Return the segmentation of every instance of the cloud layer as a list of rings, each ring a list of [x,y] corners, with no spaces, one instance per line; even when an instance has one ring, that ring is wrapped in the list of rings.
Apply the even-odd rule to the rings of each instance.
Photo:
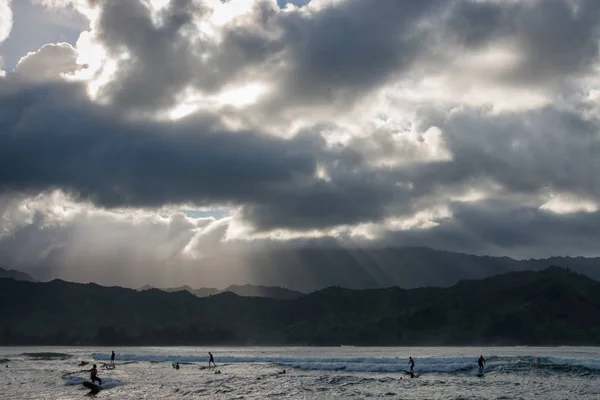
[[[452,250],[522,257],[567,254],[596,255],[594,221],[599,218],[600,186],[595,178],[600,168],[598,57],[600,5],[594,1],[412,1],[318,0],[290,3],[263,0],[79,1],[43,1],[44,7],[74,7],[90,20],[90,30],[82,32],[76,44],[50,43],[22,58],[15,71],[0,80],[0,179],[3,262],[51,276],[99,280],[104,276],[133,285],[192,277],[205,258],[234,251],[333,242],[347,246],[422,245]]]

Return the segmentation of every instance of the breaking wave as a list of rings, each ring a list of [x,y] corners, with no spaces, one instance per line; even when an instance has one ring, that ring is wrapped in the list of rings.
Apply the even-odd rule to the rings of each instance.
[[[73,356],[67,353],[49,352],[31,352],[29,353],[22,353],[21,355],[29,358],[35,360],[63,360],[68,359]]]
[[[383,357],[351,357],[337,358],[333,357],[313,358],[291,357],[247,357],[218,355],[217,364],[230,363],[264,363],[302,370],[328,371],[404,373],[408,373],[408,360],[403,358]],[[583,376],[600,375],[600,359],[545,357],[538,359],[532,356],[493,356],[486,359],[486,373],[529,373],[550,374],[557,373]],[[415,372],[423,373],[456,374],[474,374],[478,370],[476,357],[425,357],[427,358],[416,358]],[[195,356],[187,355],[119,354],[119,362],[176,362],[188,364],[198,363],[203,365],[208,362],[207,357],[203,355]],[[91,355],[97,360],[109,360],[110,356],[103,353],[95,353]]]

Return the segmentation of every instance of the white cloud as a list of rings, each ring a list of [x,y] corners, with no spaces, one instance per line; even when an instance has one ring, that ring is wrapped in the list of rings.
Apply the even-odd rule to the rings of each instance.
[[[72,74],[83,67],[77,64],[77,52],[69,43],[59,43],[55,44],[49,44],[45,45],[36,52],[29,53],[20,60],[16,68],[16,73],[23,78],[33,81],[48,81],[61,79],[68,75]]]
[[[3,66],[2,49],[2,43],[9,35],[11,31],[12,27],[12,19],[11,0],[0,0],[0,77],[4,76]]]
[[[540,209],[559,214],[567,214],[583,212],[584,213],[596,213],[599,209],[599,204],[595,201],[590,200],[571,194],[555,194],[546,202],[540,206]]]
[[[12,27],[12,19],[11,0],[1,0],[0,3],[0,43],[4,41],[9,35],[11,31]]]

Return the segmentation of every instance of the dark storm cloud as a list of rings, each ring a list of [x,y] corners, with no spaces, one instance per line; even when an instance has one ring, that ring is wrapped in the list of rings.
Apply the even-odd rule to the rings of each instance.
[[[72,84],[35,85],[6,93],[0,97],[0,187],[2,191],[24,191],[32,194],[57,188],[64,190],[81,200],[89,200],[101,207],[157,207],[167,204],[191,203],[198,205],[221,203],[245,206],[244,214],[256,229],[325,227],[364,221],[375,221],[385,217],[385,206],[393,200],[397,189],[386,181],[386,175],[367,171],[360,173],[332,169],[333,181],[324,181],[314,177],[318,159],[336,161],[337,155],[326,153],[324,140],[316,133],[299,135],[291,139],[282,139],[250,131],[230,132],[221,128],[215,116],[199,114],[176,122],[141,122],[125,118],[112,108],[97,106],[87,100],[80,87]]]
[[[192,23],[194,15],[201,14],[205,11],[191,0],[176,0],[171,2],[165,10],[161,12],[159,26],[153,22],[151,10],[139,0],[104,1],[98,24],[98,34],[102,41],[112,54],[118,56],[126,51],[127,59],[119,64],[116,77],[103,91],[103,95],[108,96],[114,103],[134,109],[146,108],[150,110],[169,106],[175,103],[178,94],[192,81],[196,68],[202,68],[196,55],[202,48],[195,48],[185,33],[194,30]]]
[[[491,180],[501,185],[509,193],[537,193],[541,190],[563,191],[585,195],[600,200],[600,185],[595,177],[600,168],[600,141],[598,135],[600,128],[599,121],[587,118],[573,111],[558,110],[552,106],[543,109],[517,114],[490,115],[483,110],[469,110],[457,111],[443,118],[433,114],[424,118],[443,130],[445,143],[453,156],[453,160],[428,163],[424,165],[410,166],[400,171],[399,178],[414,182],[417,191],[436,185],[458,185],[464,183]]]
[[[417,72],[420,65],[438,57],[434,52],[443,44],[459,58],[464,49],[482,48],[504,38],[513,38],[525,56],[510,74],[498,81],[524,82],[534,73],[537,84],[553,77],[564,79],[589,70],[596,56],[597,3],[494,3],[427,1],[345,1],[318,12],[279,14],[273,2],[256,4],[249,21],[225,26],[220,46],[195,36],[193,19],[207,12],[190,1],[178,0],[162,11],[157,25],[148,9],[136,0],[104,2],[97,26],[97,35],[114,55],[126,50],[131,58],[121,63],[115,79],[104,91],[110,101],[105,107],[93,103],[74,85],[25,86],[5,92],[0,99],[0,189],[34,193],[57,187],[104,207],[139,207],[187,203],[204,204],[223,203],[243,206],[242,214],[259,229],[282,228],[320,228],[364,222],[378,222],[389,216],[405,216],[418,211],[418,205],[445,201],[448,193],[476,182],[498,182],[509,193],[531,195],[546,187],[597,197],[600,192],[593,178],[598,168],[597,122],[557,108],[494,116],[479,110],[448,111],[422,105],[432,115],[420,115],[420,131],[437,126],[452,157],[446,161],[427,160],[395,166],[372,166],[368,161],[382,155],[356,140],[344,149],[329,149],[319,132],[302,132],[288,141],[252,131],[230,132],[221,126],[218,115],[200,113],[176,122],[143,122],[125,117],[120,111],[131,109],[151,111],[172,105],[182,90],[192,83],[209,93],[263,72],[276,87],[266,106],[272,111],[289,106],[317,107],[339,100],[345,104],[390,81]],[[403,158],[410,152],[408,142],[391,152],[387,137],[373,137],[386,156]],[[319,163],[325,167],[330,179],[317,179],[314,175]],[[414,186],[410,190],[397,185],[406,181]],[[200,63],[203,50],[211,55]]]
[[[285,140],[250,132],[228,132],[220,130],[215,120],[200,116],[174,123],[133,122],[122,117],[112,109],[95,106],[85,99],[85,95],[69,85],[35,86],[2,96],[0,102],[0,185],[3,190],[16,190],[41,191],[53,188],[62,188],[102,206],[159,206],[164,204],[192,202],[198,204],[217,202],[232,202],[249,201],[275,183],[291,183],[296,175],[301,176],[312,175],[315,166],[314,147],[319,143],[307,138]]]
[[[273,2],[256,2],[251,12],[238,23],[226,25],[221,31],[222,41],[218,44],[198,32],[194,23],[210,12],[190,0],[175,0],[160,13],[158,25],[148,8],[137,0],[104,1],[96,35],[115,54],[128,53],[127,60],[120,62],[117,76],[103,93],[123,107],[152,110],[173,105],[185,89],[192,87],[206,93],[215,93],[227,86],[255,79],[266,81],[275,87],[259,109],[266,114],[280,114],[288,108],[330,105],[346,107],[361,97],[391,80],[418,73],[423,68],[443,73],[444,65],[461,58],[464,52],[508,43],[518,54],[517,64],[493,76],[498,85],[537,85],[560,86],[572,77],[589,71],[598,54],[597,48],[599,7],[596,2],[521,2],[513,3],[464,1],[448,2],[438,0],[406,1],[382,0],[375,3],[362,0],[347,0],[315,12],[280,12]]]
[[[443,26],[439,31],[440,45],[469,49],[481,49],[492,44],[503,41],[518,48],[522,56],[517,65],[501,77],[504,83],[527,85],[535,83],[555,85],[577,74],[588,72],[593,62],[598,59],[598,41],[600,33],[598,26],[600,19],[600,8],[597,2],[592,0],[568,1],[548,1],[536,0],[517,2],[491,2],[459,1],[454,3],[448,18],[443,21]],[[559,82],[552,82],[558,78]]]
[[[192,22],[208,12],[190,0],[176,0],[161,12],[159,25],[154,24],[150,9],[136,0],[103,3],[97,34],[99,39],[115,54],[127,52],[127,59],[120,63],[118,75],[104,91],[104,95],[123,106],[137,109],[166,107],[174,103],[183,90],[190,85],[210,94],[227,85],[254,76],[265,78],[278,86],[270,107],[307,102],[323,103],[344,98],[349,100],[382,84],[393,75],[397,76],[410,67],[418,55],[426,49],[422,46],[424,34],[418,25],[446,3],[438,0],[408,1],[380,0],[376,5],[366,1],[350,0],[310,15],[301,12],[281,13],[269,2],[256,2],[250,17],[239,24],[228,24],[223,30],[223,42],[217,45],[199,34]]]
[[[600,222],[600,212],[589,213],[584,212],[565,214],[558,214],[534,207],[496,200],[474,203],[454,203],[452,207],[453,218],[442,221],[438,226],[431,229],[388,232],[382,242],[403,246],[426,246],[439,249],[487,255],[508,256],[519,258],[535,258],[571,254],[590,256],[598,256],[594,245],[600,238],[600,231],[596,228]]]
[[[387,216],[386,206],[394,201],[398,201],[398,191],[396,187],[375,172],[363,171],[358,175],[336,175],[331,182],[310,180],[293,186],[285,186],[280,189],[268,192],[269,199],[262,204],[245,207],[242,215],[259,228],[290,228],[303,229],[320,228],[371,221],[379,221]]]
[[[297,100],[327,102],[342,96],[351,96],[374,88],[386,81],[393,75],[399,76],[413,64],[419,54],[426,49],[421,45],[425,33],[419,26],[425,19],[435,17],[436,11],[440,10],[444,2],[434,0],[412,1],[382,0],[375,2],[356,0],[349,0],[337,6],[328,8],[309,18],[293,14],[288,17],[283,17],[281,23],[285,30],[285,39],[291,67],[286,73],[283,94],[290,90]]]

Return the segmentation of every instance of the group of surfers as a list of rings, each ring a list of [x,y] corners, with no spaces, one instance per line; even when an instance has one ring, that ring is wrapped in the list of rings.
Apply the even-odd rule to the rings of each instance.
[[[98,371],[95,363],[92,368],[88,370],[82,370],[86,372],[90,372],[90,379],[92,383],[98,382],[99,385],[102,385],[102,381],[100,377],[98,377]],[[414,373],[415,362],[411,355],[408,364],[410,369],[409,372],[411,378],[419,377]],[[484,367],[486,362],[485,358],[481,355],[478,361],[479,374],[483,373]],[[209,351],[209,358],[208,367],[216,367],[213,354]],[[111,366],[114,367],[115,357],[115,353],[116,352],[112,351],[111,356]],[[179,363],[177,362],[172,363],[174,369],[179,369]],[[216,370],[214,374],[221,374],[220,370]],[[88,363],[82,362],[80,366]],[[281,373],[285,374],[285,369]]]

